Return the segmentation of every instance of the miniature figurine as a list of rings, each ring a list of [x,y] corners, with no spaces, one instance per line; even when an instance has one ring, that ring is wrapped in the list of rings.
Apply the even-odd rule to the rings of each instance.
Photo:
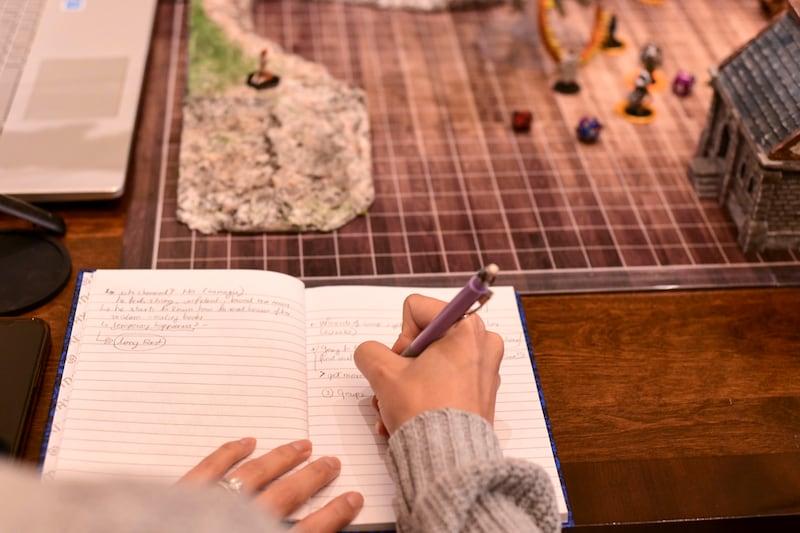
[[[582,117],[576,128],[576,132],[578,140],[583,143],[590,144],[594,143],[598,140],[602,124],[594,117]]]
[[[271,72],[267,68],[267,59],[268,51],[266,48],[261,51],[259,59],[259,70],[255,72],[250,73],[247,78],[247,84],[252,87],[259,90],[275,87],[280,82],[280,77]]]
[[[522,133],[530,131],[532,120],[532,112],[525,110],[523,111],[514,111],[512,114],[512,128],[514,132]]]
[[[648,92],[659,92],[668,88],[668,80],[665,74],[658,68],[661,66],[663,59],[662,51],[659,46],[652,42],[649,42],[641,48],[639,55],[639,59],[643,69],[647,72],[652,81],[646,84]],[[637,72],[630,72],[627,82],[632,88],[642,82],[636,80],[641,76],[641,71]]]
[[[650,74],[652,76],[654,71],[661,66],[663,59],[663,55],[661,49],[654,42],[648,42],[642,49],[640,53],[640,60],[643,66]]]
[[[644,105],[644,101],[648,94],[648,87],[654,83],[652,76],[648,70],[644,68],[636,78],[634,88],[629,94],[627,98],[627,104],[624,108],[624,112],[628,115],[635,117],[647,117],[652,115],[652,110]]]
[[[673,80],[672,86],[672,90],[675,95],[683,97],[688,96],[691,92],[696,78],[691,73],[681,70],[676,75]]]
[[[621,48],[624,47],[624,43],[616,38],[617,20],[616,14],[611,14],[609,18],[606,30],[606,35],[601,44],[601,48],[608,50],[609,49]]]
[[[564,94],[574,94],[580,91],[580,86],[577,82],[577,78],[579,66],[579,59],[575,53],[570,50],[561,57],[558,65],[559,73],[559,80],[554,84],[553,89],[557,92]]]

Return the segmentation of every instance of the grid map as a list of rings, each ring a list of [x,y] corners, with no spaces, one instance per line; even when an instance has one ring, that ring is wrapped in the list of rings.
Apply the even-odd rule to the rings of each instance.
[[[521,291],[603,290],[636,287],[796,284],[800,250],[742,254],[736,242],[736,227],[715,200],[698,199],[685,173],[704,125],[711,94],[707,72],[768,23],[753,1],[694,0],[647,2],[617,0],[604,3],[618,18],[618,36],[628,45],[619,54],[600,53],[579,71],[580,93],[564,96],[550,89],[558,73],[535,36],[530,16],[511,15],[506,7],[435,12],[384,10],[344,3],[280,0],[255,3],[254,18],[257,31],[293,53],[326,66],[333,75],[365,90],[370,114],[376,199],[367,213],[333,233],[201,235],[175,220],[178,153],[174,142],[169,150],[151,266],[158,268],[255,268],[285,272],[312,283],[363,280],[381,283],[407,282],[409,275],[422,284],[458,280],[489,261],[501,265],[504,283],[514,283]],[[664,52],[663,75],[670,79],[680,68],[694,73],[698,80],[691,96],[680,99],[667,88],[650,94],[657,118],[650,124],[631,124],[614,110],[630,89],[627,84],[639,68],[638,50],[652,39]],[[577,141],[574,128],[583,115],[596,116],[603,125],[600,142],[588,146]],[[530,133],[514,133],[509,122],[513,110],[530,110],[535,118]],[[177,65],[185,65],[185,29],[173,36]],[[580,4],[566,2],[569,10],[581,10]],[[183,90],[179,75],[175,94]]]

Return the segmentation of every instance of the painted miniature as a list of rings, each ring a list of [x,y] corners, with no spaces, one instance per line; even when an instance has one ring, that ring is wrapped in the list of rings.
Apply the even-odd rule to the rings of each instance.
[[[654,83],[652,76],[647,69],[643,69],[637,77],[635,81],[633,90],[628,94],[627,103],[624,108],[625,115],[642,118],[651,116],[653,113],[652,109],[645,105],[645,100],[649,93],[647,88]]]
[[[602,125],[596,117],[583,117],[579,122],[576,131],[577,137],[580,142],[587,144],[594,144],[598,139]]]
[[[633,88],[637,85],[637,78],[641,76],[641,69],[645,69],[653,81],[647,85],[648,92],[653,93],[660,92],[668,88],[669,84],[668,78],[660,68],[663,61],[663,53],[660,47],[653,42],[647,42],[640,50],[639,54],[640,70],[632,70],[626,77],[626,81],[629,86]]]
[[[640,52],[640,60],[643,66],[650,74],[652,76],[654,71],[661,66],[663,59],[663,54],[659,46],[652,42],[647,42]]]
[[[553,85],[553,90],[562,94],[574,94],[580,92],[580,86],[577,81],[579,65],[579,58],[573,51],[569,50],[561,57],[558,64],[559,76],[558,81]]]
[[[259,90],[275,87],[280,82],[280,77],[271,72],[267,68],[267,61],[268,51],[265,47],[261,52],[259,58],[259,70],[255,72],[250,73],[247,78],[247,84],[252,87]]]
[[[617,25],[617,18],[616,14],[609,14],[608,21],[606,28],[606,33],[605,37],[601,43],[601,48],[605,50],[609,50],[622,48],[625,46],[624,42],[620,40],[616,37]]]
[[[673,93],[678,96],[685,97],[691,94],[695,81],[695,76],[687,71],[681,70],[673,78],[672,89]]]

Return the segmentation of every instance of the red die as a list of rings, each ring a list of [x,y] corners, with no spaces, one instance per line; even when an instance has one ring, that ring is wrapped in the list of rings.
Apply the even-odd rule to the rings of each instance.
[[[514,111],[512,114],[512,127],[513,131],[518,132],[526,132],[530,131],[532,120],[532,113],[529,111]]]

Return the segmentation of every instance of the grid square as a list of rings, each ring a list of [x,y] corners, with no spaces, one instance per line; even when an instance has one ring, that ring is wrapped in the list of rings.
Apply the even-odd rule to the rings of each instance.
[[[587,248],[586,253],[589,258],[590,266],[594,268],[619,268],[623,266],[622,261],[616,248],[602,247]]]
[[[556,268],[565,269],[571,269],[575,268],[579,269],[588,267],[587,261],[582,249],[578,248],[560,248],[558,249],[553,249],[552,252],[553,258]]]

